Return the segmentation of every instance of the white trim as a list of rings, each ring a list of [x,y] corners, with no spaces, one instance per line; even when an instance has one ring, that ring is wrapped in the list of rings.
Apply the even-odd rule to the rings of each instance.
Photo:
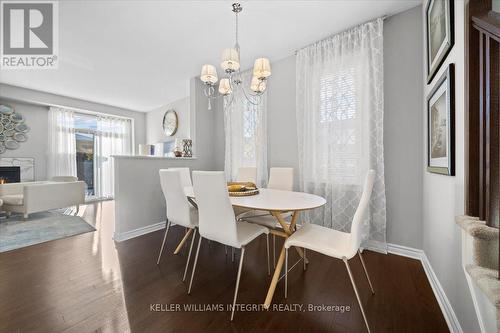
[[[132,230],[121,233],[119,233],[115,232],[113,236],[114,241],[119,242],[121,242],[127,240],[147,234],[158,230],[164,229],[166,225],[166,224],[165,220],[161,222],[157,223],[146,226]]]
[[[420,260],[432,289],[447,323],[447,324],[451,333],[463,333],[461,326],[449,301],[424,251],[419,249],[412,248],[400,245],[387,243],[388,254],[389,253],[415,259]]]
[[[398,255],[414,259],[421,260],[424,253],[423,250],[413,248],[395,244],[389,243],[387,245],[387,252],[389,253]]]

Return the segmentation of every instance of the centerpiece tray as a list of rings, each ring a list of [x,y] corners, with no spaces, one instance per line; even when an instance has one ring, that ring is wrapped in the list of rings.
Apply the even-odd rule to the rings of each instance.
[[[259,191],[255,184],[251,182],[228,182],[227,185],[229,196],[238,197],[255,195],[259,193]]]

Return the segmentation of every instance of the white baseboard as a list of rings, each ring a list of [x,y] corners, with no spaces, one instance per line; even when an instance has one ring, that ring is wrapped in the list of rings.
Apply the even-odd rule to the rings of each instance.
[[[413,248],[395,244],[388,243],[387,246],[387,252],[389,253],[398,255],[414,259],[421,260],[422,260],[423,254],[424,254],[423,250]]]
[[[388,252],[393,254],[420,260],[432,289],[448,325],[450,332],[455,333],[463,333],[461,326],[449,301],[433,269],[424,251],[419,249],[412,248],[395,244],[387,244]]]
[[[120,242],[137,237],[153,232],[159,230],[164,229],[166,225],[166,224],[167,223],[164,221],[157,223],[146,226],[132,230],[120,233],[115,232],[113,236],[113,238],[116,242]]]

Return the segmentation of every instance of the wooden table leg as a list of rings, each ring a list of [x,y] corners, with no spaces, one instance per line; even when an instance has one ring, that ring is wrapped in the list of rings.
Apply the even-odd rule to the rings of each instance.
[[[283,245],[271,282],[264,304],[264,308],[268,309],[272,300],[277,284],[279,280],[285,257],[285,249],[284,245]],[[285,238],[285,240],[295,231],[295,227],[299,213],[298,211],[293,212],[292,219],[289,225],[283,218],[280,213],[282,212],[274,211],[269,212],[276,218],[283,229],[285,233],[278,232],[274,232],[277,234]],[[304,254],[301,248],[294,247],[302,258],[304,258]],[[307,264],[307,259],[305,259]]]
[[[294,211],[292,215],[292,219],[289,225],[287,223],[283,218],[281,215],[281,212],[273,211],[271,211],[271,213],[278,221],[284,230],[287,235],[291,235],[294,232],[297,220],[299,213],[298,211]],[[304,258],[304,255],[302,249],[297,247],[294,247],[301,258]],[[306,258],[306,263],[308,263],[308,261]]]
[[[178,254],[181,250],[184,245],[189,237],[193,231],[193,229],[189,228],[185,235],[181,241],[178,245],[174,252],[174,255]]]
[[[281,272],[285,257],[285,250],[284,246],[283,246],[278,259],[276,266],[267,295],[265,301],[264,306],[267,310],[268,309],[272,300]]]

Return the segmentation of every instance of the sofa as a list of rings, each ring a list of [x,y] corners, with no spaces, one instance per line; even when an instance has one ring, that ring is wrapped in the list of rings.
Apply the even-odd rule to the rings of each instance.
[[[1,210],[6,211],[8,216],[13,212],[18,213],[22,213],[25,219],[32,213],[68,207],[76,205],[78,213],[79,205],[85,203],[85,196],[86,184],[82,181],[78,181],[73,178],[56,178],[50,181],[40,181],[0,184],[0,200],[4,202]]]

